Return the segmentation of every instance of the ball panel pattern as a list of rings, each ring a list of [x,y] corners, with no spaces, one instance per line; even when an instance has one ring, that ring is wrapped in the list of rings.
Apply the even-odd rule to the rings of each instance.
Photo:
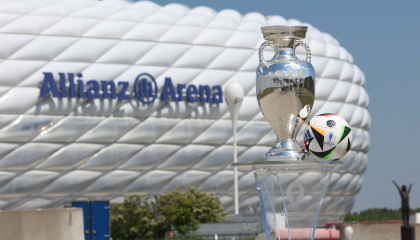
[[[315,158],[319,160],[337,160],[343,157],[350,150],[352,141],[352,132],[348,123],[344,119],[337,115],[329,113],[323,113],[311,119],[305,128],[304,141],[305,149]]]

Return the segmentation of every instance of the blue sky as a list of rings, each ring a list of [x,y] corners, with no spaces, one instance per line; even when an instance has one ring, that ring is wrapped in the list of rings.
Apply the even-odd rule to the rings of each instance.
[[[420,86],[420,46],[417,42],[420,38],[420,1],[400,1],[384,0],[368,1],[364,0],[342,1],[323,0],[289,1],[280,0],[272,1],[214,0],[210,1],[192,0],[179,0],[175,1],[161,0],[153,1],[162,6],[171,3],[179,3],[193,8],[197,6],[208,6],[218,11],[229,8],[237,10],[242,14],[253,12],[258,12],[264,15],[280,15],[287,19],[295,18],[302,22],[307,22],[322,31],[330,34],[338,40],[340,44],[352,54],[355,63],[364,73],[366,77],[366,83],[365,87],[370,97],[370,105],[368,109],[372,119],[372,125],[369,131],[371,138],[371,148],[368,154],[369,160],[367,170],[363,176],[364,180],[361,192],[357,195],[355,204],[352,211],[359,211],[367,208],[376,207],[400,208],[400,198],[396,189],[390,181],[395,180],[399,185],[413,183],[410,202],[412,208],[420,207],[420,160],[418,148],[420,148],[420,132],[415,125],[420,118],[419,110]]]

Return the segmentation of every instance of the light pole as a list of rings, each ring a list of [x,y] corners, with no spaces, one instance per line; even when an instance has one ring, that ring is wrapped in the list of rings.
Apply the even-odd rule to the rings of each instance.
[[[244,95],[244,90],[241,84],[237,83],[239,82],[232,81],[225,87],[224,94],[226,103],[231,116],[233,132],[233,160],[235,164],[237,161],[237,155],[236,136],[237,120],[239,111]],[[235,215],[239,215],[238,194],[238,187],[237,168],[234,168],[234,197]]]

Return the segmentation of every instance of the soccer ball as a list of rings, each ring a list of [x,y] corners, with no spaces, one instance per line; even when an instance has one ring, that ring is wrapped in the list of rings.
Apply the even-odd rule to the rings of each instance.
[[[339,159],[346,155],[350,149],[352,142],[352,135],[350,126],[344,119],[337,115],[328,113],[324,114],[321,114],[312,118],[306,126],[304,134],[304,145],[309,154],[318,160],[323,160],[334,161]]]

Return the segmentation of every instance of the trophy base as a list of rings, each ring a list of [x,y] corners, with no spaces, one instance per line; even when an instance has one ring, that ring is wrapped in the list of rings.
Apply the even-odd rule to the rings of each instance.
[[[276,142],[272,148],[266,153],[265,157],[265,161],[305,161],[309,160],[309,155],[307,151],[303,148],[302,149],[296,141],[297,140],[291,139],[281,139]]]

